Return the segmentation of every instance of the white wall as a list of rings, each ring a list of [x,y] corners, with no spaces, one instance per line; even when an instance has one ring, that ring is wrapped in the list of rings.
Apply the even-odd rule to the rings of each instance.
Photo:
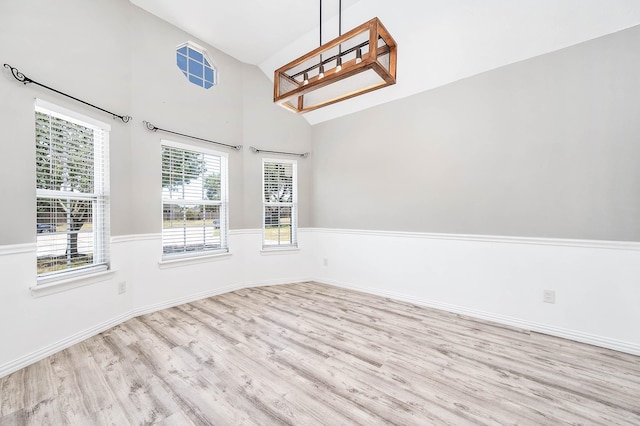
[[[29,288],[34,282],[35,244],[0,246],[0,270],[2,274],[0,289],[0,338],[3,343],[0,347],[0,377],[114,326],[134,316],[245,287],[296,282],[311,279],[313,245],[310,232],[303,230],[299,232],[299,250],[276,252],[261,252],[261,229],[232,230],[229,237],[230,254],[218,257],[182,262],[160,264],[162,247],[160,234],[147,234],[116,237],[112,243],[112,272],[104,278],[92,280],[90,284],[51,294],[43,290],[33,293]],[[126,282],[127,292],[118,295],[119,282]]]
[[[161,235],[149,234],[116,237],[112,245],[115,272],[109,279],[60,293],[34,298],[26,285],[31,279],[30,269],[35,259],[34,249],[29,245],[0,246],[0,269],[3,273],[0,298],[4,302],[0,315],[4,345],[0,353],[0,377],[137,315],[245,287],[288,283],[311,280],[354,289],[566,338],[640,355],[640,333],[636,325],[640,323],[640,243],[465,235],[307,228],[299,232],[300,251],[261,252],[261,232],[254,229],[232,231],[230,237],[231,254],[194,263],[160,264]],[[543,290],[554,290],[556,298],[555,304],[542,303]],[[125,279],[128,292],[118,296],[117,285]]]
[[[81,335],[87,337],[103,329],[102,324],[113,324],[116,319],[125,316],[131,308],[130,302],[127,297],[118,297],[117,283],[128,278],[121,262],[132,253],[123,253],[117,246],[113,246],[113,274],[96,283],[64,292],[41,297],[34,297],[28,289],[35,284],[35,265],[36,257],[35,244],[0,246],[0,343],[0,377],[52,353],[52,348],[63,348],[79,340],[73,336]]]
[[[230,254],[206,259],[172,263],[168,262],[159,264],[158,254],[161,249],[161,235],[146,235],[127,244],[128,248],[136,253],[143,253],[136,261],[136,269],[133,275],[132,302],[133,310],[137,313],[172,305],[177,301],[198,299],[211,294],[217,294],[245,287],[286,283],[310,279],[311,254],[314,249],[308,240],[309,232],[299,232],[299,250],[276,252],[262,252],[261,230],[232,230],[229,238]]]
[[[366,231],[339,229],[314,229],[316,280],[459,313],[640,355],[640,257],[640,243],[633,243],[448,234]],[[543,290],[555,291],[555,304],[543,303]]]

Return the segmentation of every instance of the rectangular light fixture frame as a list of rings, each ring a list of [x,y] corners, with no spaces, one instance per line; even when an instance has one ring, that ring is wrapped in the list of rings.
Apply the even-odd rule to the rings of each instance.
[[[303,113],[397,83],[396,81],[397,44],[378,18],[376,17],[276,70],[274,74],[274,102],[298,113]],[[329,86],[352,77],[356,85],[362,81],[363,86],[351,87],[345,83],[339,88],[345,88],[346,92],[332,93],[328,97],[310,100],[313,96]],[[359,81],[356,76],[370,70],[374,72]],[[338,69],[334,65],[339,57],[342,62],[342,68]],[[320,66],[323,65],[324,77],[319,76]],[[355,55],[362,51],[361,59]],[[313,75],[317,70],[319,74]]]

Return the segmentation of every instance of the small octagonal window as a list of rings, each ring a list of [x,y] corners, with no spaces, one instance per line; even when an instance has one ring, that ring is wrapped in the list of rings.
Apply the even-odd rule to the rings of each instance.
[[[208,89],[217,83],[218,78],[216,68],[208,57],[205,49],[192,42],[189,41],[176,47],[176,61],[178,67],[188,79],[192,83],[198,86]]]

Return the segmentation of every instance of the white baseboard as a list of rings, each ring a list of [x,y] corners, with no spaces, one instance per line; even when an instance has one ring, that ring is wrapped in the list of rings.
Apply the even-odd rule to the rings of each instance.
[[[640,345],[632,343],[580,332],[575,330],[565,329],[497,314],[467,308],[460,306],[429,300],[420,299],[404,294],[360,286],[340,281],[317,278],[312,281],[324,284],[343,288],[406,302],[421,306],[432,308],[468,316],[474,318],[495,322],[501,324],[562,338],[640,356]]]
[[[11,362],[0,365],[0,378],[19,370],[43,359],[71,346],[107,330],[132,318],[133,317],[129,312],[116,317],[78,333],[73,335],[21,357]]]
[[[0,378],[19,370],[91,337],[95,336],[130,319],[146,314],[173,307],[210,297],[246,288],[260,287],[274,285],[281,285],[298,282],[310,281],[311,279],[307,277],[295,278],[249,282],[230,285],[208,291],[198,293],[135,309],[73,335],[28,354],[8,363],[0,365]]]
[[[321,283],[406,302],[421,306],[429,307],[533,331],[636,355],[640,355],[640,345],[585,333],[522,320],[435,301],[420,299],[404,294],[359,286],[339,281],[301,277],[297,278],[259,281],[235,284],[138,308],[109,320],[19,358],[13,361],[0,366],[0,377],[3,377],[89,338],[105,331],[135,317],[199,300],[246,288],[260,287],[274,285],[282,285],[297,282],[315,281]]]

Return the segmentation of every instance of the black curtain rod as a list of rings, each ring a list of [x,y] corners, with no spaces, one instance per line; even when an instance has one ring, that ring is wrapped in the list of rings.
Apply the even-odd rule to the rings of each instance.
[[[242,149],[242,145],[231,145],[223,143],[202,138],[176,132],[156,127],[148,121],[143,121],[148,130],[156,132],[159,131],[180,136],[189,138],[210,143],[228,147],[239,151]]]
[[[300,157],[305,158],[309,156],[309,152],[302,153],[298,153],[284,152],[278,151],[264,150],[256,148],[251,146],[250,148],[253,153],[269,153],[280,154],[296,156]]]
[[[60,91],[45,85],[33,80],[22,73],[16,68],[10,65],[5,63],[4,67],[10,70],[14,78],[20,82],[24,84],[32,83],[59,94],[91,107],[99,110],[111,115],[114,119],[118,118],[124,123],[128,123],[132,117],[124,115],[119,115],[97,106]]]

